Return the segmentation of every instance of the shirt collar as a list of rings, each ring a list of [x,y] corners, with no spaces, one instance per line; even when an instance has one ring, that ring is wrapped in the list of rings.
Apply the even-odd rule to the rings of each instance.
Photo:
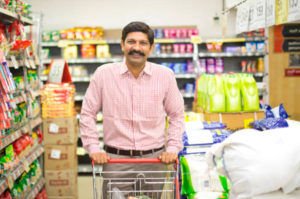
[[[152,63],[146,62],[146,64],[142,72],[143,72],[149,75],[152,75],[151,64]],[[125,62],[126,61],[122,62],[120,70],[120,74],[124,74],[128,72],[129,71],[127,66]]]

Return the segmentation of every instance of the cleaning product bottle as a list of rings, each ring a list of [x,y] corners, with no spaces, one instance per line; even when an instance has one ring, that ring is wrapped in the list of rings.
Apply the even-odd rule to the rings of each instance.
[[[199,77],[198,78],[196,82],[197,88],[197,106],[203,108],[203,87],[204,89],[203,84],[204,84],[203,79],[204,81],[204,75],[206,74],[203,74]]]
[[[204,110],[207,110],[207,112],[209,108],[209,104],[208,89],[208,84],[209,80],[214,76],[210,74],[206,74],[204,77],[203,84],[204,82],[203,87],[203,102],[204,102],[203,106]]]
[[[223,82],[221,75],[215,75],[211,77],[210,77],[208,81],[207,89],[208,99],[208,105],[207,110],[210,112],[225,112],[225,95],[224,91]]]
[[[239,112],[242,110],[241,106],[240,87],[240,83],[239,78],[236,74],[232,74],[230,75],[223,75],[223,79],[225,95],[226,107],[226,112]]]
[[[246,111],[255,111],[259,110],[259,96],[257,87],[256,82],[254,78],[251,74],[243,74],[241,77],[241,90],[243,102],[243,110]]]

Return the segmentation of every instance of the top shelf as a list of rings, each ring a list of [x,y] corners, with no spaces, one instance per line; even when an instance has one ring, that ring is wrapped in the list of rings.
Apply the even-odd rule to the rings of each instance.
[[[121,40],[119,39],[113,39],[107,40],[103,39],[105,40],[61,40],[57,42],[42,42],[42,46],[45,47],[53,47],[71,45],[93,44],[120,44]],[[215,39],[210,39],[202,40],[202,44],[203,43],[222,42],[225,43],[244,42],[257,41],[263,41],[267,39],[266,37],[250,37],[248,38],[235,38]],[[161,39],[155,38],[154,41],[156,43],[192,43],[191,39]]]
[[[0,15],[1,21],[5,22],[6,23],[12,23],[14,20],[19,18],[17,14],[5,9],[1,8],[0,9]],[[31,20],[27,18],[23,17],[21,17],[21,22],[25,25],[31,25],[33,24]]]

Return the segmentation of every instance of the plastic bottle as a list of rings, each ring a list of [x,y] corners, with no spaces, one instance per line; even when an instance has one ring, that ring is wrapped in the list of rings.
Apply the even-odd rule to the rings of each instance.
[[[240,82],[239,77],[235,74],[231,74],[233,75],[223,75],[223,79],[225,95],[226,107],[226,112],[240,112],[242,109],[241,105],[240,86]]]
[[[225,112],[225,95],[224,91],[223,82],[221,75],[214,75],[209,78],[207,86],[208,102],[207,107],[206,107],[209,112]]]
[[[255,111],[259,110],[259,96],[257,87],[256,82],[254,78],[251,74],[242,74],[240,78],[241,86],[241,90],[243,102],[243,110],[246,111]]]

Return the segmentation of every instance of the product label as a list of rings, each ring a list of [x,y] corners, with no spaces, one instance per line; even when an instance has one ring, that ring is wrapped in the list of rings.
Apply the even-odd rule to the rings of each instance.
[[[52,149],[51,152],[50,158],[53,159],[60,159],[61,155],[61,151],[56,149]]]
[[[58,133],[59,129],[59,126],[58,125],[54,123],[50,123],[49,128],[49,133]]]
[[[251,128],[250,123],[254,121],[254,118],[248,118],[250,119],[245,119],[244,122],[244,128]]]
[[[50,186],[68,186],[69,184],[69,180],[50,180],[49,182]]]
[[[48,155],[48,159],[57,159],[64,160],[68,159],[68,154],[64,153],[60,153],[60,158],[53,158],[52,156],[52,152],[51,150],[51,154]]]

